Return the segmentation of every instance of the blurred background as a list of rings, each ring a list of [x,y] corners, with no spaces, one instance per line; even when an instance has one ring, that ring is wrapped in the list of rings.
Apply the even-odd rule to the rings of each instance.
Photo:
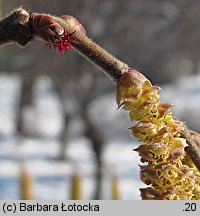
[[[62,57],[53,51],[49,51],[44,42],[37,41],[23,48],[13,44],[0,47],[0,199],[123,199],[127,200],[140,199],[139,188],[144,187],[139,179],[139,158],[136,153],[132,151],[139,143],[129,135],[128,129],[131,125],[126,112],[118,110],[115,101],[115,86],[98,68],[73,51],[69,51]],[[103,47],[116,56],[141,72],[151,80],[154,85],[162,86],[161,100],[175,104],[173,110],[176,117],[186,122],[191,129],[199,131],[200,83],[199,39],[200,35],[200,2],[196,0],[114,0],[73,0],[43,1],[35,0],[29,1],[21,0],[0,0],[0,14],[1,18],[9,14],[12,9],[22,5],[25,9],[36,12],[43,12],[58,15],[72,15],[78,19],[87,30],[87,35],[92,38]]]

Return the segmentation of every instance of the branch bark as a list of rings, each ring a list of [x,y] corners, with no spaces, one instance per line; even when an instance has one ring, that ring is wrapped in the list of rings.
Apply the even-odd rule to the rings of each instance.
[[[186,126],[184,126],[184,130],[182,132],[182,137],[186,139],[188,145],[189,146],[185,147],[186,154],[187,153],[195,165],[198,169],[200,172],[200,137],[199,133],[194,132],[189,130]]]
[[[0,45],[2,45],[8,43],[14,42],[22,46],[25,46],[29,41],[33,40],[35,36],[33,33],[33,31],[29,22],[30,21],[30,17],[29,13],[25,10],[21,8],[15,10],[11,15],[4,19],[0,21]]]
[[[54,17],[61,26],[63,26],[66,31],[66,32],[70,33],[75,31],[75,40],[79,43],[71,45],[78,51],[85,57],[86,57],[92,62],[97,65],[105,71],[113,81],[117,80],[123,73],[128,72],[129,67],[128,66],[128,65],[113,56],[106,51],[90,39],[85,35],[76,30],[72,25],[68,25],[66,22],[61,19],[57,17]]]
[[[102,68],[105,73],[115,82],[116,82],[118,78],[129,70],[129,66],[116,58],[103,49],[85,35],[78,31],[76,31],[76,28],[58,17],[48,15],[57,21],[57,23],[63,27],[67,33],[71,33],[75,31],[73,35],[74,39],[79,43],[76,44],[72,43],[71,45],[79,52],[86,57],[92,62]],[[38,13],[30,13],[23,9],[24,8],[20,8],[15,10],[11,15],[4,19],[0,21],[0,46],[9,43],[14,42],[21,46],[25,46],[29,42],[35,39],[37,36],[34,31],[32,25],[32,20],[34,16],[39,15]],[[186,139],[189,146],[185,149],[187,153],[200,171],[200,146],[198,146],[191,134],[187,128],[182,132],[182,136]]]
[[[119,60],[110,54],[90,39],[85,35],[76,30],[76,28],[63,20],[61,18],[49,15],[60,25],[64,28],[67,33],[75,32],[73,35],[74,39],[79,43],[75,44],[70,44],[85,57],[86,57],[95,64],[102,68],[105,73],[115,82],[123,73],[128,72],[128,65]],[[14,13],[0,22],[0,45],[7,44],[5,43],[15,42],[20,45],[24,46],[31,41],[37,36],[33,30],[32,25],[31,26],[33,17],[40,14],[36,13],[28,13],[25,9],[20,8],[16,10],[15,9]]]

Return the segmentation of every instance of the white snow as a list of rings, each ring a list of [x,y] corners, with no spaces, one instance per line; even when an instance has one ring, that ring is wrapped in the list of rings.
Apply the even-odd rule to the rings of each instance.
[[[52,91],[49,79],[43,77],[37,84],[35,107],[28,107],[25,111],[25,116],[28,127],[40,135],[33,137],[22,137],[15,133],[15,118],[17,110],[17,106],[20,90],[20,77],[16,75],[9,75],[5,73],[1,73],[0,78],[0,197],[4,199],[19,199],[20,189],[19,184],[21,166],[25,166],[33,181],[35,199],[70,199],[70,186],[72,173],[76,172],[81,175],[83,187],[83,199],[92,199],[95,186],[95,181],[94,176],[96,167],[94,154],[91,148],[91,143],[84,137],[80,136],[70,139],[66,153],[68,160],[60,162],[56,159],[61,148],[59,142],[59,135],[62,129],[62,119],[60,103],[57,97]],[[103,169],[104,177],[103,184],[102,199],[111,199],[110,189],[111,185],[111,175],[114,174],[119,177],[122,199],[140,199],[139,194],[139,187],[143,186],[139,179],[139,158],[136,153],[132,151],[136,144],[135,140],[129,137],[128,127],[130,126],[128,119],[124,112],[116,110],[115,97],[114,95],[103,96],[96,101],[91,106],[91,115],[95,117],[95,110],[101,118],[98,124],[104,128],[105,136],[108,137],[102,157],[104,162]],[[98,101],[102,104],[104,106],[98,106]],[[106,107],[106,109],[98,109],[98,107]]]
[[[0,197],[3,199],[19,199],[20,189],[20,171],[23,164],[26,168],[33,180],[35,199],[70,199],[70,189],[71,177],[74,173],[78,173],[82,179],[82,185],[83,199],[92,199],[95,186],[95,181],[94,177],[96,165],[95,164],[95,156],[92,150],[90,141],[81,135],[70,139],[66,153],[68,160],[60,162],[56,159],[61,149],[59,141],[59,135],[62,129],[62,119],[60,103],[55,94],[53,93],[49,79],[42,77],[37,84],[35,106],[25,109],[27,125],[36,132],[39,136],[31,137],[22,137],[15,133],[15,119],[20,88],[20,78],[16,75],[9,75],[5,73],[1,73],[0,78]],[[109,95],[104,95],[91,103],[90,109],[91,117],[102,129],[107,140],[105,146],[102,157],[103,161],[103,172],[104,176],[102,186],[103,186],[102,199],[111,199],[111,179],[112,175],[117,175],[119,179],[122,199],[127,200],[140,199],[139,192],[139,187],[145,187],[139,179],[139,166],[140,162],[138,154],[132,150],[138,144],[136,140],[129,136],[128,127],[131,126],[127,113],[116,109],[115,97],[114,93]],[[174,113],[181,119],[183,118],[197,127],[200,121],[199,117],[200,103],[200,76],[195,76],[191,77],[185,77],[172,84],[163,86],[161,92],[161,101],[175,104]]]

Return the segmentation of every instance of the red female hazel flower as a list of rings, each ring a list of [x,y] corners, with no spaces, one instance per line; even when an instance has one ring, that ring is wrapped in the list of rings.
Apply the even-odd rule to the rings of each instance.
[[[64,51],[66,51],[72,48],[71,44],[77,44],[78,42],[73,39],[73,35],[74,35],[76,31],[75,31],[71,33],[67,33],[63,27],[57,23],[57,21],[52,17],[48,15],[34,15],[32,21],[32,26],[34,31],[36,35],[45,41],[46,41],[49,48],[50,50],[53,46],[55,48],[54,49],[59,51],[60,55],[62,56],[64,55]],[[81,32],[82,34],[86,34],[86,32],[84,28],[78,21],[78,20],[71,16],[65,15],[61,16],[61,17],[64,21],[69,23],[75,27],[77,31]]]

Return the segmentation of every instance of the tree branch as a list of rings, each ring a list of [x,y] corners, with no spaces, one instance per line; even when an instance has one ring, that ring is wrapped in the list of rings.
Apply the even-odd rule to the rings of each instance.
[[[84,56],[88,58],[91,61],[103,69],[112,80],[114,81],[120,77],[123,73],[128,72],[129,67],[128,66],[128,65],[122,62],[106,51],[90,39],[85,35],[78,31],[71,25],[64,21],[60,18],[56,17],[54,17],[61,26],[63,26],[66,31],[66,32],[70,33],[75,31],[75,34],[73,35],[75,39],[78,43],[74,44],[71,45]]]
[[[110,78],[115,81],[124,73],[128,71],[128,65],[122,62],[107,52],[86,36],[78,31],[76,31],[76,28],[63,20],[63,19],[54,16],[48,15],[52,17],[60,25],[64,28],[67,33],[75,32],[72,37],[79,43],[75,44],[70,44],[85,57],[86,57],[95,64],[102,68]],[[28,13],[25,9],[20,8],[16,10],[15,9],[14,13],[9,16],[0,22],[0,45],[7,44],[5,43],[15,42],[20,45],[25,46],[28,42],[32,40],[37,36],[33,30],[32,25],[32,21],[35,15],[41,15],[37,13]]]
[[[78,31],[77,32],[75,27],[69,23],[58,17],[47,15],[54,19],[58,24],[64,28],[67,33],[75,32],[73,35],[74,40],[78,43],[70,43],[74,48],[84,56],[86,57],[92,62],[102,68],[107,75],[115,82],[120,78],[122,74],[128,72],[129,66],[116,58],[103,49],[85,35]],[[0,21],[0,46],[9,43],[14,42],[20,45],[25,46],[29,42],[35,39],[38,35],[34,32],[33,28],[32,23],[34,16],[41,15],[45,14],[31,13],[28,12],[21,7],[13,12],[10,16]],[[182,132],[182,136],[186,139],[189,146],[186,149],[186,151],[196,166],[200,171],[200,145],[198,146],[195,138],[191,134],[187,128]],[[199,133],[197,137],[200,137]]]
[[[198,169],[200,172],[200,134],[192,131],[187,128],[188,127],[184,126],[184,130],[182,132],[182,137],[186,139],[188,145],[189,146],[185,147],[186,154],[187,153],[195,165]]]
[[[0,21],[0,45],[2,45],[8,43],[15,42],[20,45],[24,46],[30,41],[34,39],[35,35],[34,35],[29,22],[30,18],[30,17],[29,13],[25,10],[21,8],[20,8],[16,10],[11,14],[11,15],[4,19]]]

